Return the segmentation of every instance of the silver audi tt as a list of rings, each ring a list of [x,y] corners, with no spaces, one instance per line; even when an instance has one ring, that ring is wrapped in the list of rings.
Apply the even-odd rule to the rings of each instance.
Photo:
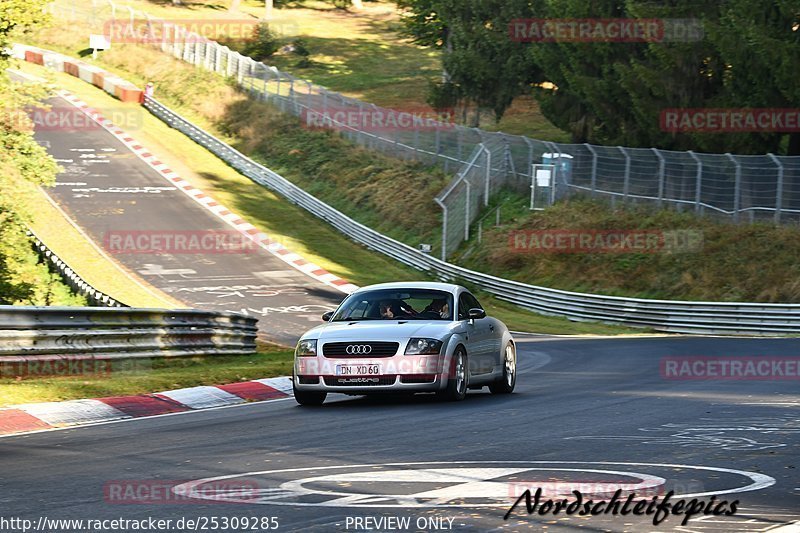
[[[508,329],[501,321],[488,316],[475,297],[460,285],[428,282],[378,284],[362,288],[348,296],[335,311],[323,315],[324,324],[310,330],[299,340],[295,352],[293,375],[294,397],[300,405],[321,405],[329,392],[362,395],[382,392],[435,393],[447,400],[462,400],[468,389],[479,389],[487,385],[493,394],[508,394],[514,390],[516,379],[516,356],[515,343]]]

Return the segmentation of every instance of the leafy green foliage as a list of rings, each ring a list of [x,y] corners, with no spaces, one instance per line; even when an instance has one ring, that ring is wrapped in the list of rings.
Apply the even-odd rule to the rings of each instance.
[[[456,84],[460,100],[493,110],[499,119],[516,96],[529,93],[531,86],[545,116],[558,127],[570,133],[574,142],[719,152],[758,153],[772,152],[800,155],[800,133],[668,133],[661,130],[660,115],[665,108],[797,108],[800,104],[800,90],[796,73],[800,58],[800,8],[795,0],[673,0],[669,2],[633,0],[399,0],[399,5],[405,9],[404,28],[416,43],[446,50],[443,56],[444,82],[434,87],[430,99],[435,102],[452,92],[445,84]],[[507,30],[511,20],[528,19],[692,19],[701,23],[703,31],[689,39],[642,42],[513,42]],[[543,80],[553,84],[555,88],[541,88]]]
[[[42,305],[83,303],[83,299],[70,294],[68,289],[38,259],[25,233],[30,215],[26,199],[35,186],[52,186],[58,168],[55,162],[33,138],[33,125],[24,111],[25,106],[34,105],[47,94],[43,87],[12,82],[5,71],[10,59],[4,55],[0,57],[0,118],[0,244],[0,304],[27,304]],[[25,31],[42,20],[45,1],[0,0],[0,51],[5,50],[16,32]]]

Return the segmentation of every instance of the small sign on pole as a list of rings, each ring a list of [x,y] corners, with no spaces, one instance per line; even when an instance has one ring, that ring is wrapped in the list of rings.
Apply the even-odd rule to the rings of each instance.
[[[541,210],[552,204],[555,178],[556,166],[553,164],[533,164],[532,170],[530,210]]]
[[[100,50],[105,50],[109,49],[111,45],[111,41],[109,36],[104,35],[100,34],[90,34],[90,42],[89,46],[92,50],[92,54],[94,59],[96,59],[97,51]]]

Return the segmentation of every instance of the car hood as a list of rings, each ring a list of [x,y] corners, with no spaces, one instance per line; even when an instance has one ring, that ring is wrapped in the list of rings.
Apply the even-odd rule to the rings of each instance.
[[[382,320],[378,321],[350,322],[338,322],[325,324],[311,330],[302,337],[310,339],[316,338],[321,341],[347,340],[368,341],[375,341],[416,337],[423,337],[441,339],[451,333],[456,324],[445,321],[411,321]]]

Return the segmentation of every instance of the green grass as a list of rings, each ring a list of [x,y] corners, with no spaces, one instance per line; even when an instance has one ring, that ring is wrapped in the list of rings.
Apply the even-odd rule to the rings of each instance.
[[[476,246],[475,240],[461,247],[460,265],[528,283],[567,290],[622,296],[663,299],[800,303],[800,228],[793,226],[777,226],[767,223],[739,225],[674,211],[632,206],[616,210],[605,202],[577,199],[560,203],[544,211],[531,213],[525,202],[518,199],[503,206],[503,226],[484,228],[481,246]],[[609,230],[691,231],[702,239],[699,247],[682,252],[628,253],[515,253],[509,245],[509,232],[517,230],[558,230],[562,229]]]
[[[237,356],[204,356],[173,358],[116,360],[109,369],[94,375],[52,377],[41,377],[26,379],[0,378],[0,407],[27,403],[141,394],[209,384],[219,385],[291,374],[292,351],[282,348],[264,345],[257,354]]]

